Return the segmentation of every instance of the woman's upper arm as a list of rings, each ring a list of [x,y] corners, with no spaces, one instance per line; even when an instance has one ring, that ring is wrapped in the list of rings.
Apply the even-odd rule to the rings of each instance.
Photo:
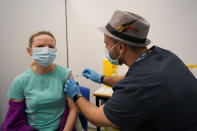
[[[76,105],[72,99],[67,95],[66,96],[66,100],[67,98],[68,105],[70,109],[76,109],[74,110],[78,111],[78,109]],[[72,78],[72,72],[70,72],[66,80],[67,81],[71,76]]]
[[[12,99],[17,101],[18,100],[22,100],[20,101],[24,100],[24,87],[23,82],[21,77],[16,77],[18,78],[15,78],[10,87],[8,92],[7,97],[11,99],[12,101]]]
[[[67,75],[66,82],[70,77],[74,77],[72,76],[72,72],[71,70],[68,76]]]
[[[71,109],[69,110],[75,109],[73,110],[78,110],[77,106],[76,105],[72,99],[67,95],[66,96],[67,100],[69,108]]]

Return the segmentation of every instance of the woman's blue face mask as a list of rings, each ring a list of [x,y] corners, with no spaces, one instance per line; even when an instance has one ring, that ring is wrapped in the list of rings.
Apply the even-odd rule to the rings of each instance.
[[[32,58],[40,65],[44,66],[48,66],[55,60],[56,56],[56,50],[52,48],[46,47],[35,47],[37,48],[32,48],[33,52]]]
[[[116,60],[114,60],[112,59],[109,52],[110,51],[116,46],[118,45],[118,43],[116,44],[108,51],[107,47],[106,49],[105,47],[105,54],[106,58],[110,61],[111,64],[118,65],[122,65],[118,62],[118,58],[119,59],[121,55],[120,54]]]

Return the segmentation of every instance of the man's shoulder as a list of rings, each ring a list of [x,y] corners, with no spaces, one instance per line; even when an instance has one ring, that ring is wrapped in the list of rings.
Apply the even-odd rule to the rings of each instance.
[[[137,91],[142,91],[142,89],[147,89],[153,87],[159,86],[163,81],[162,73],[154,71],[147,69],[146,70],[140,71],[134,71],[130,70],[127,74],[123,80],[121,80],[118,82],[112,87],[114,91],[117,89],[119,89],[119,91],[128,92],[129,94],[129,91],[134,91],[139,92]]]
[[[156,46],[152,46],[150,49],[151,51],[163,53],[168,53],[166,52],[171,53],[172,53],[170,50],[162,48],[163,47]]]
[[[131,70],[129,71],[133,71],[137,73],[140,72],[148,73],[152,72],[152,74],[159,74],[165,72],[167,68],[173,64],[177,65],[177,66],[181,64],[182,63],[183,65],[183,63],[179,57],[174,54],[174,53],[169,50],[161,48],[157,46],[153,46],[150,50],[150,54],[143,60],[136,63],[131,66]]]

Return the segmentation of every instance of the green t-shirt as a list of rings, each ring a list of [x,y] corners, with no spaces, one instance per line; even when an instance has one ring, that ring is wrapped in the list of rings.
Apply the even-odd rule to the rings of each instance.
[[[70,70],[56,64],[56,68],[51,72],[46,74],[38,74],[33,71],[32,68],[29,69],[25,72],[17,77],[16,77],[11,86],[8,93],[8,98],[13,99],[21,100],[25,100],[26,107],[25,111],[27,114],[28,124],[42,131],[53,131],[58,130],[62,114],[63,114],[66,104],[66,99],[65,94],[63,90],[63,86],[67,77],[69,76]]]

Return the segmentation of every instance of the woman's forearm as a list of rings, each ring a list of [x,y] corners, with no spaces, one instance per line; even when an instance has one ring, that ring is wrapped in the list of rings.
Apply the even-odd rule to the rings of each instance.
[[[64,128],[63,131],[72,131],[74,127],[75,123],[78,113],[79,112],[71,109],[69,112],[69,114]]]
[[[74,127],[76,119],[78,115],[78,107],[77,106],[68,95],[66,96],[69,108],[69,112],[67,120],[65,124],[64,130],[62,131],[72,131],[72,130]]]

